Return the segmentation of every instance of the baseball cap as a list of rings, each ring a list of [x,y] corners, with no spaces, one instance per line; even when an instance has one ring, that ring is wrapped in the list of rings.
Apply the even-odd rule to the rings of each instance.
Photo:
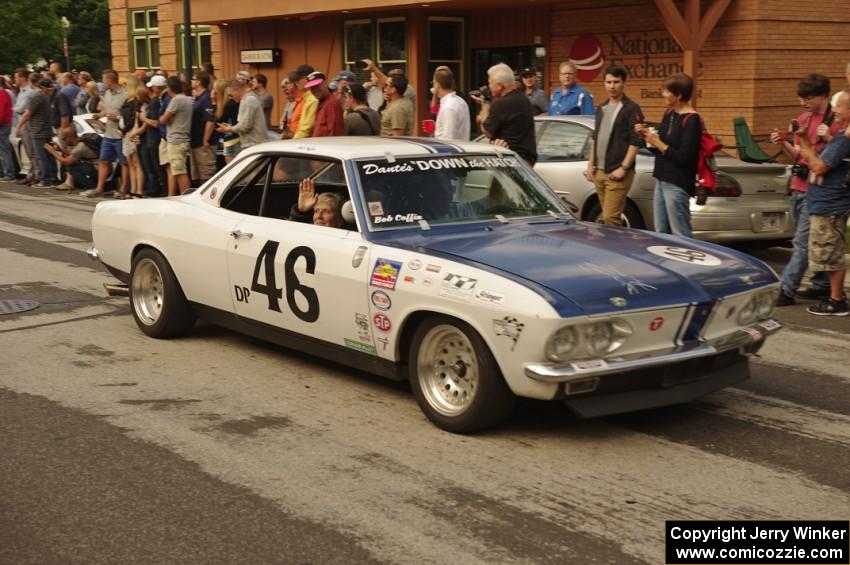
[[[159,75],[154,75],[147,84],[146,86],[150,88],[155,87],[165,87],[167,83],[166,77]]]
[[[50,79],[46,78],[43,78],[39,80],[38,85],[40,88],[53,88],[54,84]]]
[[[329,90],[333,92],[337,90],[338,86],[338,82],[336,80],[332,80],[328,85]]]
[[[367,94],[365,88],[361,84],[353,83],[348,86],[348,91],[352,97],[356,100],[360,102],[365,102],[367,99]]]
[[[246,81],[250,81],[253,77],[252,76],[249,72],[242,70],[243,71],[239,71],[236,75],[236,80]]]
[[[311,88],[320,84],[324,82],[326,78],[324,74],[318,71],[314,71],[307,76],[308,81],[305,86],[307,88]]]
[[[295,72],[302,77],[307,77],[316,70],[312,66],[305,64],[298,66]]]
[[[357,81],[353,72],[346,70],[341,70],[336,76],[333,80],[336,81],[345,80],[351,82]]]
[[[536,69],[533,67],[527,67],[521,70],[520,76],[523,77],[531,75],[536,75]]]

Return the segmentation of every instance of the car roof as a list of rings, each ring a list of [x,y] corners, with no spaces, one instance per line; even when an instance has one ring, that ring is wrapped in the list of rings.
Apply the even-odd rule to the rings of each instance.
[[[577,123],[593,128],[595,124],[595,116],[581,115],[564,115],[550,116],[539,116],[535,117],[535,121],[561,121]]]
[[[465,142],[450,140],[440,140],[432,138],[357,136],[340,137],[312,138],[272,141],[256,145],[239,153],[244,154],[279,152],[291,152],[340,159],[385,158],[387,154],[394,156],[425,156],[442,154],[447,155],[462,153],[514,154],[511,150],[471,141]]]

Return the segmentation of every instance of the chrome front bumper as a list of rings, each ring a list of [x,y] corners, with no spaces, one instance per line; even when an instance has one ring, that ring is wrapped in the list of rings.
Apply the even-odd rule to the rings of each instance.
[[[549,383],[570,383],[587,380],[593,377],[626,372],[683,362],[719,354],[726,351],[737,349],[746,354],[755,353],[762,345],[766,337],[777,332],[783,326],[774,320],[767,320],[739,330],[712,343],[700,343],[649,356],[632,359],[606,360],[601,359],[578,361],[567,364],[537,363],[528,363],[524,365],[525,375],[534,380]]]

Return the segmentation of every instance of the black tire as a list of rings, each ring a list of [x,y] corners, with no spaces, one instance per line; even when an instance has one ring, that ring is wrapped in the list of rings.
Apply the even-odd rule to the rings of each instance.
[[[638,229],[643,229],[645,225],[639,210],[632,201],[627,199],[623,214],[625,218],[626,227]],[[602,211],[598,200],[594,200],[585,217],[586,221],[602,223]]]
[[[160,253],[152,249],[143,249],[137,253],[132,262],[129,289],[130,305],[133,316],[138,326],[146,335],[156,338],[169,338],[185,335],[194,327],[196,317],[189,304],[170,265]]]
[[[491,428],[507,419],[513,411],[517,399],[508,387],[492,354],[481,336],[469,325],[456,319],[441,315],[433,315],[422,321],[413,335],[408,362],[411,386],[414,395],[422,411],[438,428],[455,433],[469,433]],[[447,361],[448,357],[454,360],[450,365]]]

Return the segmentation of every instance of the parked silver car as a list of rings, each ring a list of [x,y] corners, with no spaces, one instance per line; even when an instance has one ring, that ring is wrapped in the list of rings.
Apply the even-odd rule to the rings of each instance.
[[[793,237],[794,230],[785,193],[789,178],[789,167],[781,164],[753,164],[744,162],[723,153],[716,158],[719,168],[716,192],[700,207],[693,198],[690,205],[694,235],[698,239],[716,242],[789,239]],[[577,207],[582,220],[597,221],[601,218],[601,211],[593,184],[584,178],[595,119],[591,116],[542,116],[536,118],[538,161],[534,169],[554,190],[562,194],[568,192],[566,199]],[[635,179],[629,193],[624,215],[627,223],[630,227],[654,229],[653,198],[655,181],[652,176],[654,157],[648,150],[642,150],[637,159]]]

